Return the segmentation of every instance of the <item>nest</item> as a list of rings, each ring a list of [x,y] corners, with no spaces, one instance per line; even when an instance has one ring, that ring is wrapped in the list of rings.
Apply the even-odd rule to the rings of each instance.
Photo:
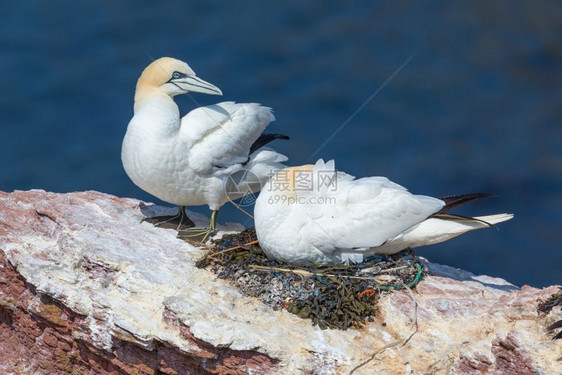
[[[555,306],[562,306],[562,288],[560,288],[559,292],[555,293],[549,297],[546,301],[538,303],[537,309],[539,313],[546,314],[550,312]]]
[[[313,324],[323,329],[327,328],[344,330],[350,327],[361,327],[368,321],[372,321],[376,311],[376,302],[380,294],[386,291],[414,287],[423,275],[424,271],[420,262],[411,251],[405,251],[388,257],[382,256],[373,256],[358,264],[323,267],[306,267],[286,264],[267,257],[258,245],[254,228],[249,228],[237,234],[227,235],[217,241],[204,258],[197,262],[197,267],[209,269],[222,279],[226,279],[246,295],[258,298],[275,310],[284,309],[304,319],[311,319]]]
[[[538,303],[537,309],[539,313],[545,315],[549,313],[555,306],[562,306],[562,288],[560,288],[559,292],[555,293],[549,297],[546,301]],[[562,320],[558,320],[545,329],[549,332],[555,333],[556,330],[562,328]],[[561,330],[553,336],[553,340],[562,339],[562,330]]]

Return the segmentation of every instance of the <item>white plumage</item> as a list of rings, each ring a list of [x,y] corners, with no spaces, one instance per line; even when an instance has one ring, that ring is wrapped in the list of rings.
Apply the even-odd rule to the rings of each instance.
[[[191,91],[213,94],[222,94],[218,88],[198,78],[185,62],[169,58],[161,58],[149,65],[139,79],[135,94],[135,108],[134,115],[129,124],[122,144],[122,160],[125,171],[134,183],[142,189],[162,200],[179,206],[206,205],[215,213],[228,199],[237,199],[245,193],[258,191],[272,172],[284,167],[281,163],[288,158],[270,149],[261,147],[250,153],[253,144],[274,118],[271,109],[255,103],[240,104],[232,102],[225,102],[195,109],[180,119],[179,110],[172,97]],[[235,179],[229,178],[234,173]]]
[[[503,214],[469,218],[440,213],[447,206],[444,200],[410,193],[403,187],[394,183],[383,177],[370,177],[357,179],[344,173],[335,171],[334,162],[320,160],[314,165],[282,169],[273,176],[256,201],[255,214],[255,226],[258,239],[263,250],[269,256],[285,262],[305,265],[347,262],[360,262],[364,257],[377,253],[391,254],[407,248],[438,243],[452,238],[470,230],[486,227],[512,218],[511,214]],[[303,184],[306,175],[310,181]]]
[[[266,147],[253,153],[248,161],[250,147],[274,117],[269,108],[254,104],[237,104],[233,102],[224,102],[218,104],[195,109],[176,122],[178,127],[158,127],[158,115],[151,111],[139,110],[130,122],[123,144],[122,155],[123,164],[129,176],[139,187],[162,200],[176,205],[185,206],[208,204],[211,210],[218,210],[227,200],[227,192],[225,188],[229,175],[244,168],[252,172],[249,176],[258,176],[261,182],[265,182],[271,172],[284,167],[279,163],[288,159]],[[261,169],[263,163],[267,164],[265,170]],[[242,180],[242,184],[250,182]]]

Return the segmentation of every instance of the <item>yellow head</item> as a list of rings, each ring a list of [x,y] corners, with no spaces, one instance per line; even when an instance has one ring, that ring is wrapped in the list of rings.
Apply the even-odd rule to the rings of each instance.
[[[163,57],[154,61],[144,69],[137,83],[135,97],[135,101],[137,101],[146,95],[163,94],[173,97],[179,94],[184,94],[188,92],[196,92],[214,95],[222,95],[221,89],[197,77],[194,71],[185,62],[169,57]]]

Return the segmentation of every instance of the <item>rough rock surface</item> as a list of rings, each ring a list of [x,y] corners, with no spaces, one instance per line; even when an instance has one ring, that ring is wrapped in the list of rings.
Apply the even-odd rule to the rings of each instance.
[[[193,267],[203,251],[175,238],[174,230],[157,228],[140,220],[145,215],[160,214],[165,208],[95,192],[57,194],[35,190],[27,192],[0,193],[0,374],[123,374],[280,373],[347,374],[374,355],[374,359],[354,371],[358,374],[562,374],[562,340],[552,341],[543,329],[562,316],[558,307],[545,316],[537,315],[537,303],[557,291],[557,287],[538,289],[526,286],[520,289],[502,280],[430,263],[432,276],[426,277],[412,293],[405,291],[389,293],[381,297],[377,319],[360,330],[322,330],[285,311],[273,311],[258,300],[246,297],[209,272]],[[407,338],[414,330],[416,321],[418,330],[405,345],[389,345]]]

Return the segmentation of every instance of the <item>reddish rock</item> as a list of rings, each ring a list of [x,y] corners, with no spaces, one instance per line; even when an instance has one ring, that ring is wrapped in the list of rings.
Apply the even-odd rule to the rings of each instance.
[[[251,370],[255,373],[263,373],[275,368],[276,361],[262,354],[249,351],[224,350],[214,347],[194,338],[187,327],[183,326],[185,340],[189,340],[200,349],[189,353],[158,343],[150,350],[113,337],[114,349],[110,352],[101,351],[94,343],[81,340],[91,335],[86,317],[78,314],[50,296],[41,293],[24,279],[8,260],[4,251],[0,247],[0,373],[35,374],[152,374],[159,372],[166,374],[243,373]],[[26,233],[40,234],[47,238],[56,238],[60,229],[56,221],[65,214],[62,205],[49,205],[49,201],[62,195],[36,191],[15,193],[10,195],[0,191],[0,197],[11,199],[16,205],[0,211],[0,234],[5,242],[7,236],[12,237]],[[123,207],[123,200],[93,192],[62,197],[69,205],[93,202],[100,197],[120,202]],[[99,264],[91,264],[86,260],[84,265],[93,279],[107,279],[111,282],[112,270]],[[52,254],[46,251],[35,258],[46,261],[52,258]],[[71,230],[81,230],[75,224]],[[77,338],[78,332],[86,334]],[[57,241],[65,241],[59,237]],[[11,252],[18,253],[18,249]]]
[[[188,328],[184,327],[186,339],[201,345],[201,350],[194,355],[161,345],[150,351],[114,338],[116,349],[110,353],[104,353],[90,343],[80,341],[73,337],[73,332],[87,330],[84,318],[70,311],[64,306],[48,297],[38,294],[32,286],[28,285],[7,260],[4,253],[0,251],[0,293],[2,304],[0,308],[0,373],[38,374],[155,374],[159,371],[165,374],[200,374],[203,370],[203,360],[208,361],[204,369],[210,373],[223,374],[244,374],[251,370],[253,374],[268,373],[275,365],[275,361],[262,354],[246,351],[220,350],[193,338]],[[28,311],[28,306],[34,307]]]

